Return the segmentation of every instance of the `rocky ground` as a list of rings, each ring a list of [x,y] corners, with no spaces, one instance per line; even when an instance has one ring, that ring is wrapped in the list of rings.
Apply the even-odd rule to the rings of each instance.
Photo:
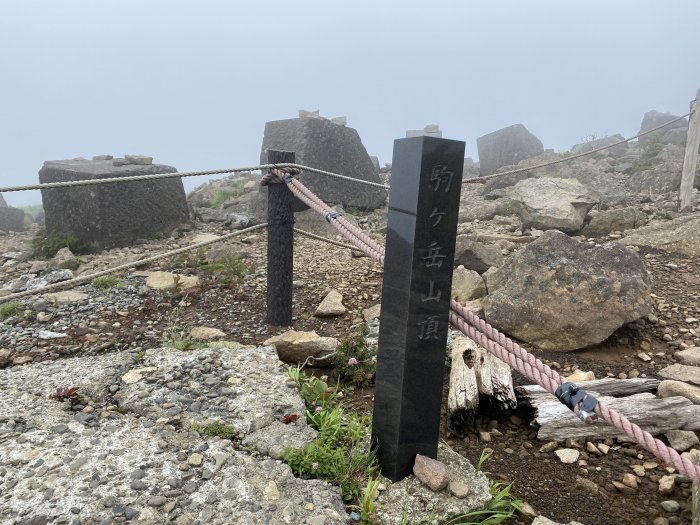
[[[2,491],[0,516],[6,523],[163,523],[341,523],[347,518],[336,489],[319,481],[299,480],[276,458],[282,445],[306,443],[314,433],[303,422],[281,423],[285,415],[304,412],[300,397],[285,379],[284,368],[265,340],[286,330],[265,324],[266,234],[262,231],[209,250],[245,258],[254,268],[236,285],[221,284],[221,273],[204,272],[199,258],[168,259],[147,268],[136,267],[119,275],[118,285],[104,290],[85,283],[70,292],[22,298],[20,309],[0,321],[0,487]],[[520,516],[511,523],[530,523],[537,513],[563,523],[573,520],[586,524],[689,523],[690,483],[635,444],[615,439],[579,439],[557,444],[539,440],[527,412],[483,413],[472,428],[450,431],[445,411],[441,438],[475,464],[486,448],[493,454],[484,468],[493,479],[512,483],[515,494],[530,504],[531,516]],[[565,376],[579,369],[601,378],[659,377],[661,369],[684,360],[679,352],[700,346],[700,260],[677,230],[643,234],[633,242],[652,277],[651,309],[646,317],[625,325],[599,344],[574,352],[536,351],[537,355]],[[344,339],[364,322],[362,310],[380,303],[382,266],[349,250],[299,236],[295,241],[293,328]],[[467,185],[463,191],[459,233],[482,240],[497,257],[507,258],[542,235],[531,216],[511,204],[515,195],[485,195],[483,186]],[[646,197],[638,193],[584,213],[585,229],[574,238],[591,246],[638,235],[634,228],[654,220],[684,228],[698,220],[697,212],[681,215],[673,210],[673,192]],[[168,239],[81,257],[71,271],[80,275],[186,245],[246,224],[234,206],[216,220],[181,229]],[[1,280],[7,289],[27,286],[21,275],[47,273],[40,262],[27,259],[31,232],[0,236]],[[204,438],[191,427],[222,420],[236,428],[236,440]],[[330,289],[340,292],[345,313],[331,317],[313,316]],[[358,411],[371,411],[373,389],[346,388],[346,401]],[[585,166],[598,182],[624,161],[605,157]],[[214,339],[234,342],[181,351],[168,348],[215,334],[202,328],[221,330]],[[354,218],[381,239],[385,221],[380,212]],[[184,285],[168,290],[154,280],[153,271],[175,272]],[[628,187],[629,174],[621,170],[607,186],[611,196]],[[80,386],[80,396],[55,400],[56,389]],[[698,449],[697,441],[686,435],[686,443],[674,444],[678,450]],[[311,221],[305,227],[328,236],[334,233]],[[244,382],[261,395],[242,397]],[[334,377],[334,370],[320,369],[314,373]],[[530,383],[515,372],[515,385]],[[249,374],[253,359],[260,375]],[[636,212],[607,213],[631,208]]]

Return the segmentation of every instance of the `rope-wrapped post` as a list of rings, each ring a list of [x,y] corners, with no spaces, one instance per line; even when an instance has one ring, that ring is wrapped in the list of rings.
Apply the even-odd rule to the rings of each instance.
[[[267,216],[268,228],[267,311],[266,320],[268,324],[285,326],[291,324],[292,320],[293,245],[294,231],[293,194],[282,181],[274,181],[267,185],[268,195],[268,207]],[[295,163],[295,152],[268,150],[268,163]]]

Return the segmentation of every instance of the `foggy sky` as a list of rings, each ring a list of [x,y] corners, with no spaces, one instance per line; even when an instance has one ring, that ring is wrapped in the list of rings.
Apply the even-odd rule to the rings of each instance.
[[[378,156],[381,164],[391,161],[393,140],[427,124],[440,124],[444,137],[467,141],[467,155],[476,158],[476,137],[520,121],[550,148],[566,150],[587,135],[636,134],[644,112],[653,109],[683,114],[700,86],[700,3],[696,0],[559,0],[445,1],[381,0],[326,1],[42,0],[0,0],[0,185],[38,182],[37,173],[44,160],[103,154],[147,154],[182,171],[257,164],[265,121],[296,117],[298,109],[319,110],[326,117],[347,115],[349,126],[357,129],[369,153]],[[5,193],[6,201],[17,206],[41,201],[38,193]],[[188,190],[203,182],[202,178],[183,179]]]

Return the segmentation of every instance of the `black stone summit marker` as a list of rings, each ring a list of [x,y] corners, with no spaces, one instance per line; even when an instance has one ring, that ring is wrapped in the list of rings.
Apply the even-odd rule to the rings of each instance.
[[[465,146],[465,142],[423,136],[396,140],[394,146],[387,232],[372,437],[383,475],[394,481],[411,474],[416,454],[436,458],[437,452],[454,254]]]

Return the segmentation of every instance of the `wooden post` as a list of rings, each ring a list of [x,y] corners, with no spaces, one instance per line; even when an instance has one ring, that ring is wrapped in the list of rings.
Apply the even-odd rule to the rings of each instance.
[[[692,525],[700,525],[700,483],[694,483],[692,489]],[[700,466],[700,454],[695,454],[695,459],[694,463]]]
[[[290,325],[292,321],[292,291],[293,269],[293,231],[294,221],[293,206],[294,196],[284,183],[274,183],[267,185],[268,197],[268,209],[267,213],[268,231],[267,308],[267,323],[282,326]],[[268,163],[295,163],[295,152],[268,150]]]
[[[698,150],[700,147],[700,89],[695,99],[691,104],[691,113],[689,121],[684,161],[680,189],[680,211],[685,211],[690,209],[692,204],[692,192],[698,156]]]

